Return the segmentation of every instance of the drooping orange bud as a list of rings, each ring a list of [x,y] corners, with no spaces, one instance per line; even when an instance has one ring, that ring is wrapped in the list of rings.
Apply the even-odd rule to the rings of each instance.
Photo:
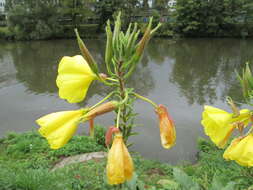
[[[108,154],[107,167],[107,177],[108,183],[112,185],[121,184],[125,182],[126,180],[130,180],[132,178],[134,170],[134,167],[132,159],[124,143],[123,138],[121,133],[117,133],[114,137],[113,143],[111,148]]]
[[[174,123],[168,112],[166,107],[164,105],[160,105],[156,108],[156,112],[159,118],[160,135],[161,139],[162,146],[167,149],[171,148],[174,144],[175,146],[176,136],[176,132]]]
[[[112,135],[115,133],[121,132],[119,130],[119,129],[113,126],[112,126],[107,130],[105,138],[105,143],[107,147],[110,145],[112,139]]]
[[[106,103],[105,103],[96,107],[87,113],[85,116],[89,119],[95,118],[97,116],[104,114],[108,112],[110,112],[116,109],[117,108],[119,103],[116,101],[111,101]]]

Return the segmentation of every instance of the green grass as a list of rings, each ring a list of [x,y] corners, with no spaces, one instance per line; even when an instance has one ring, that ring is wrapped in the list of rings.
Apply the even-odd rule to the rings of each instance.
[[[55,163],[67,156],[97,151],[106,151],[104,144],[104,129],[97,126],[96,131],[95,139],[85,136],[76,136],[65,146],[61,149],[57,150],[51,150],[48,145],[45,139],[35,132],[29,132],[21,134],[12,133],[0,140],[0,189],[3,190],[59,190],[108,190],[116,188],[106,184],[105,174],[106,159],[92,160],[82,163],[69,165],[63,168],[52,171],[51,170]],[[136,175],[138,179],[136,177],[126,185],[124,189],[137,189],[142,190],[146,189],[153,190],[193,190],[197,189],[212,190],[252,190],[253,184],[253,171],[242,167],[233,162],[227,162],[223,160],[222,155],[223,151],[218,149],[206,140],[200,139],[198,143],[199,149],[199,158],[197,163],[193,165],[189,164],[180,165],[175,167],[164,163],[144,159],[138,155],[133,155]]]

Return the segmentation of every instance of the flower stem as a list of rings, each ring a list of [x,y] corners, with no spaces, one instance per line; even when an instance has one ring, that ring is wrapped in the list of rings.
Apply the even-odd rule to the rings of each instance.
[[[118,80],[113,78],[108,77],[107,79],[106,77],[106,80],[115,81],[113,82],[118,82]]]
[[[120,117],[121,113],[121,108],[119,106],[117,116],[116,127],[119,128]]]
[[[134,92],[132,93],[138,98],[149,103],[156,108],[158,107],[156,103],[155,103],[151,100],[138,94]]]
[[[104,98],[100,101],[91,107],[89,110],[92,110],[93,109],[105,101],[112,96],[114,92],[109,93],[105,98]]]
[[[89,120],[89,124],[90,126],[89,130],[90,134],[90,137],[94,138],[94,119],[90,119],[92,120]]]

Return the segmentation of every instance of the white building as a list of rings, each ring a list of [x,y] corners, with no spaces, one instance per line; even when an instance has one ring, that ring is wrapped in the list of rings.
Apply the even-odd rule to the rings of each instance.
[[[4,13],[5,9],[5,0],[0,0],[0,13]]]
[[[176,9],[175,8],[176,4],[176,0],[169,0],[168,2],[168,6],[171,11],[175,11]]]

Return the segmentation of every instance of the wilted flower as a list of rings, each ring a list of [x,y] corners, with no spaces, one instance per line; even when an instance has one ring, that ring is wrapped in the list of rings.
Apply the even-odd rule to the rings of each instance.
[[[236,122],[240,121],[241,122],[246,126],[250,121],[251,113],[249,112],[251,111],[246,109],[240,110],[240,115],[236,117],[233,117],[233,114],[217,108],[210,106],[206,106],[204,107],[204,111],[202,114],[202,119],[201,123],[204,127],[205,132],[210,138],[219,148],[223,148],[225,146],[233,131],[236,127]]]
[[[237,162],[239,164],[243,166],[253,167],[253,135],[252,133],[244,137],[240,137],[233,140],[231,144],[226,150],[223,155],[224,159],[229,160],[233,160]]]
[[[58,149],[62,147],[69,141],[76,131],[79,121],[85,110],[81,109],[80,110],[72,111],[65,111],[53,113],[47,115],[42,117],[37,120],[36,119],[37,124],[41,126],[40,130],[39,128],[39,133],[47,139],[49,144],[52,149]]]
[[[174,144],[175,146],[176,136],[176,132],[174,123],[168,112],[166,107],[162,105],[159,105],[156,109],[156,113],[158,114],[159,120],[160,134],[162,146],[167,149],[171,148]]]
[[[113,143],[111,149],[109,150],[107,164],[107,175],[108,183],[112,185],[121,184],[125,182],[126,180],[130,180],[132,178],[134,169],[133,162],[131,157],[124,143],[122,135],[118,132],[114,137]]]
[[[96,80],[96,76],[92,71],[87,63],[81,55],[77,55],[73,57],[64,56],[60,62],[58,70],[58,75],[56,81],[57,85],[59,89],[59,94],[60,98],[65,99],[70,103],[76,103],[82,101],[85,97],[88,89],[91,83],[95,78]]]

